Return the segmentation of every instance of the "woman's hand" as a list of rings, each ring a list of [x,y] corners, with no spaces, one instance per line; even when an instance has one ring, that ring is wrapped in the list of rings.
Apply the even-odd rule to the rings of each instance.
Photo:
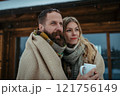
[[[96,72],[96,68],[94,68],[86,74],[82,76],[80,73],[79,71],[79,73],[76,80],[99,80],[99,74],[100,73]],[[93,76],[93,74],[94,74],[94,75]]]

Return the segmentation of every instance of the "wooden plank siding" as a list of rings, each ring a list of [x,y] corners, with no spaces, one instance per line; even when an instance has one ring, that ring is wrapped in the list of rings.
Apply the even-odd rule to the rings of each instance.
[[[2,40],[3,36],[1,34],[0,36],[0,63],[2,60]],[[0,67],[1,67],[1,66],[0,65]]]
[[[1,69],[3,68],[0,67],[0,77],[0,81],[2,79],[1,76]],[[2,66],[2,62],[0,62],[0,65],[1,67]]]
[[[3,39],[2,52],[2,64],[1,77],[3,79],[9,79],[7,77],[9,73],[8,74],[9,64],[9,46],[10,48],[9,43],[9,35],[10,33],[4,30],[3,31]]]
[[[109,22],[105,22],[93,23],[81,23],[81,25],[83,33],[104,33],[108,32],[112,33],[116,32],[120,32],[120,21],[110,21],[112,22],[107,21]],[[18,37],[20,36],[16,34],[21,34],[21,36],[27,36],[35,29],[37,29],[37,26],[33,27],[28,27],[14,28],[9,29],[5,30],[8,31],[12,32],[13,37],[14,36],[18,36]]]
[[[10,45],[9,52],[9,64],[8,73],[10,73],[7,77],[7,79],[15,79],[15,47],[16,49],[15,45],[16,47],[15,41],[16,43],[16,38],[10,35],[10,41],[9,45],[10,43],[9,47]]]
[[[0,61],[2,61],[2,48],[3,36],[4,35],[0,34]]]
[[[2,63],[2,52],[3,40],[3,32],[4,31],[0,30],[0,78],[1,80],[1,75]]]
[[[109,74],[108,73],[109,77],[110,81],[112,78],[112,67],[111,58],[111,54],[110,41],[110,34],[108,32],[106,36],[107,36],[107,50],[108,62],[108,72]]]
[[[1,80],[1,75],[2,63],[2,36],[0,34],[0,78]]]

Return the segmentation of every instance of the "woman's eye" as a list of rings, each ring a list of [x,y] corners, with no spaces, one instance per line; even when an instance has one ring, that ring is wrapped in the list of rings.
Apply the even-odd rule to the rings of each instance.
[[[67,30],[65,31],[70,32],[72,30]]]
[[[76,30],[77,31],[79,31],[78,27]]]

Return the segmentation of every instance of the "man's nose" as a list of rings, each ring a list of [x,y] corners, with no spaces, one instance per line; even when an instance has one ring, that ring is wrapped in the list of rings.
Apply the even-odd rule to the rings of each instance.
[[[63,32],[63,26],[59,24],[57,24],[57,30],[58,30],[62,32]]]

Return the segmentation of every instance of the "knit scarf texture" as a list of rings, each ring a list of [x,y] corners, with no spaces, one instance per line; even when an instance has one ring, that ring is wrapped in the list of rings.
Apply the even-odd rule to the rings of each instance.
[[[66,46],[66,45],[63,47],[60,46],[51,40],[47,35],[48,34],[43,33],[45,32],[41,32],[38,30],[34,30],[33,34],[35,35],[39,35],[47,41],[55,51],[57,55],[61,58],[63,57],[63,51],[65,50]]]
[[[69,67],[70,65],[71,71],[71,78],[68,78],[74,80],[77,78],[77,77],[79,73],[80,66],[83,65],[84,61],[83,59],[84,49],[85,47],[82,43],[81,45],[79,41],[76,46],[73,48],[69,48],[67,47],[64,53],[64,56],[63,57],[65,61],[68,65]]]

